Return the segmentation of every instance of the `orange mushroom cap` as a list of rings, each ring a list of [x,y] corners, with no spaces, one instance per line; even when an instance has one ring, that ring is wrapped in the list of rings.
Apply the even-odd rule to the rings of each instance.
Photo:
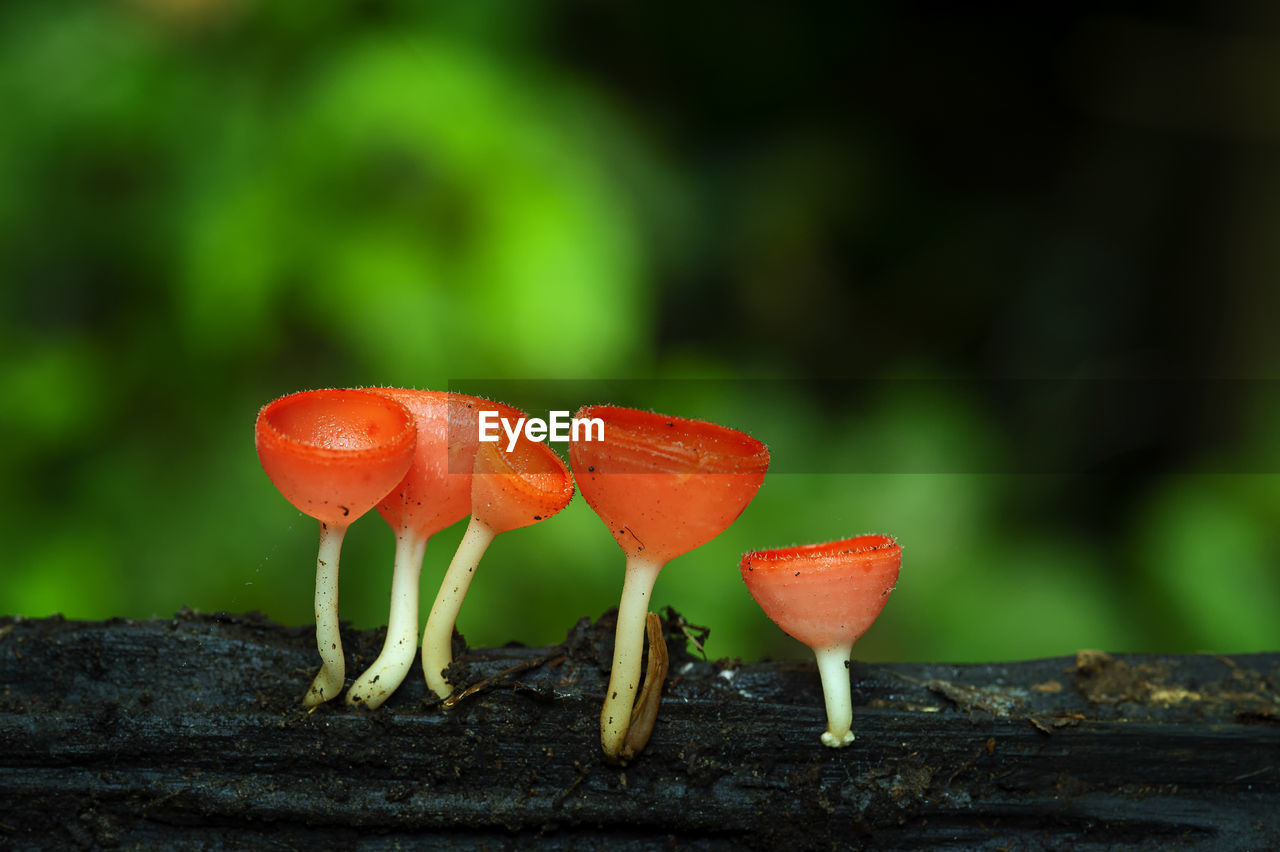
[[[476,456],[472,495],[472,513],[496,534],[536,523],[557,513],[569,504],[574,492],[573,479],[567,467],[557,454],[543,443],[532,441],[522,435],[511,452],[507,452],[496,443],[481,443]]]
[[[330,526],[344,528],[379,502],[404,475],[414,455],[416,432],[412,415],[403,405],[379,395],[359,390],[330,389],[301,392],[277,399],[260,409],[255,426],[256,447],[262,467],[284,497],[300,511]]]
[[[881,535],[865,535],[834,542],[746,553],[740,563],[742,577],[750,593],[764,611],[782,630],[812,648],[851,644],[864,634],[880,613],[898,578],[901,561],[901,548],[893,538]]]
[[[628,557],[642,556],[664,563],[713,539],[740,515],[760,487],[770,460],[766,445],[737,430],[704,421],[674,417],[633,409],[609,406],[588,406],[577,411],[575,418],[598,418],[603,421],[603,441],[574,440],[569,444],[570,463],[583,496],[605,523]]]
[[[377,506],[379,513],[396,530],[407,529],[424,538],[431,536],[466,516],[471,510],[472,470],[478,443],[477,412],[482,409],[497,409],[505,416],[521,414],[511,407],[458,393],[396,388],[374,388],[369,391],[395,400],[410,410],[417,425],[417,446],[412,463],[403,479]]]

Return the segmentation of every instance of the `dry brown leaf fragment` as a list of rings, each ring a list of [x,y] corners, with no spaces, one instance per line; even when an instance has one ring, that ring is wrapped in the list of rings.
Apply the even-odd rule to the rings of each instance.
[[[662,692],[669,666],[669,659],[660,617],[655,613],[647,613],[646,628],[649,653],[643,686],[632,711],[631,719],[621,753],[623,760],[630,761],[643,750],[651,736],[655,725]]]

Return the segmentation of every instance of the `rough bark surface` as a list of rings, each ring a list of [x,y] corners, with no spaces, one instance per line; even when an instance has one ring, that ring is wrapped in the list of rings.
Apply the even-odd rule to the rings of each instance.
[[[813,664],[706,662],[687,654],[683,620],[667,613],[671,669],[657,725],[647,750],[625,769],[604,764],[598,748],[598,717],[611,651],[613,614],[575,626],[561,647],[462,650],[454,682],[485,685],[446,713],[428,693],[418,672],[378,711],[351,710],[338,700],[307,714],[298,703],[318,663],[311,629],[281,627],[259,616],[181,613],[169,620],[89,622],[0,618],[0,848],[404,848],[676,848],[699,849],[935,846],[941,848],[1144,847],[1280,848],[1280,654],[1160,657],[1081,653],[1075,657],[985,665],[853,664],[856,743],[840,751],[820,746],[824,704]],[[349,674],[357,674],[378,655],[382,633],[345,630]]]

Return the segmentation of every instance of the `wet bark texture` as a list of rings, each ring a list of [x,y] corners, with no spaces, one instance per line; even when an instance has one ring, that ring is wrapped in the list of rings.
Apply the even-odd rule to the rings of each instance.
[[[660,716],[647,750],[625,769],[604,764],[598,748],[598,718],[611,650],[613,614],[575,626],[562,647],[465,650],[454,680],[481,686],[447,713],[428,695],[418,669],[385,706],[370,713],[334,701],[309,714],[298,704],[318,663],[311,628],[285,628],[256,616],[181,614],[170,620],[87,622],[0,619],[0,848],[379,848],[429,844],[435,848],[672,848],[707,849],[930,845],[955,848],[1280,847],[1280,655],[1148,657],[1081,652],[1077,657],[992,665],[853,664],[856,743],[840,751],[819,745],[825,715],[813,664],[707,662],[686,653],[686,624],[669,612],[666,625],[672,661]],[[382,633],[345,630],[349,680],[377,656]]]

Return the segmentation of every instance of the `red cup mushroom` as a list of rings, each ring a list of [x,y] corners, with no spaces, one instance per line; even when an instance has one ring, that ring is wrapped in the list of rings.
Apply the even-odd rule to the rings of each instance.
[[[810,647],[816,656],[823,689],[829,727],[820,737],[823,744],[837,749],[853,743],[851,690],[848,663],[854,642],[863,635],[879,615],[898,578],[902,552],[895,539],[881,535],[866,535],[834,542],[746,553],[740,563],[741,574],[752,597],[782,630]]]
[[[608,527],[626,556],[626,573],[618,611],[611,678],[601,716],[601,739],[606,758],[617,763],[627,759],[624,749],[639,681],[649,599],[658,574],[666,562],[713,539],[740,515],[760,487],[770,460],[767,446],[744,433],[712,423],[611,406],[586,406],[577,412],[574,419],[603,422],[603,440],[585,440],[595,436],[587,429],[582,440],[570,440],[570,464],[583,496]]]
[[[557,513],[569,503],[574,491],[573,480],[566,466],[549,447],[521,435],[509,452],[496,443],[480,443],[475,458],[471,494],[472,517],[467,530],[447,571],[429,615],[424,633],[422,658],[425,678],[430,688],[441,698],[447,698],[454,689],[443,673],[452,660],[452,634],[459,611],[475,571],[488,546],[496,535],[542,521]],[[504,418],[514,409],[502,406]],[[516,410],[516,417],[524,416]]]
[[[316,637],[323,664],[304,699],[305,706],[315,706],[339,694],[346,674],[338,621],[338,579],[341,544],[347,528],[386,495],[404,475],[414,455],[416,432],[411,412],[397,402],[369,392],[357,390],[317,390],[288,395],[261,408],[255,424],[256,449],[265,472],[289,503],[321,523],[315,594]]]
[[[417,426],[417,443],[413,461],[400,483],[377,505],[378,512],[396,533],[396,544],[387,632],[382,651],[372,665],[354,681],[347,695],[347,704],[376,709],[400,686],[412,666],[417,649],[419,585],[424,554],[430,537],[465,517],[471,509],[472,468],[477,445],[476,412],[479,406],[493,405],[479,398],[454,393],[398,388],[371,388],[370,392],[392,399],[409,409]]]

